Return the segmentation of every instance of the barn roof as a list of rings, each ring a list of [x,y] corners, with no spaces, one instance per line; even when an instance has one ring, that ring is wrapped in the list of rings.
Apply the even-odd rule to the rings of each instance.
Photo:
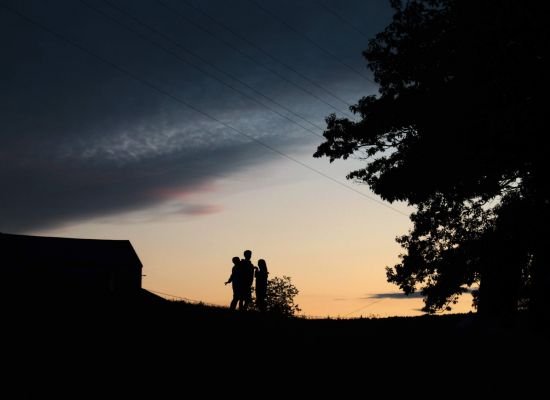
[[[61,266],[78,265],[82,266],[121,267],[143,267],[129,240],[104,240],[32,236],[0,233],[0,264],[8,263],[20,266],[30,265],[37,266],[42,265]]]

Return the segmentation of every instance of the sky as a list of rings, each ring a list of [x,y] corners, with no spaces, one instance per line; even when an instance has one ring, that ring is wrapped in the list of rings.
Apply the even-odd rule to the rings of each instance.
[[[387,0],[237,0],[230,2],[219,0],[58,0],[54,1],[4,0],[0,3],[0,75],[0,164],[0,232],[37,235],[130,240],[144,265],[143,287],[153,291],[214,304],[228,305],[232,290],[223,284],[231,272],[231,258],[250,248],[253,262],[265,258],[271,276],[289,276],[300,292],[296,300],[304,315],[338,317],[420,315],[421,298],[399,296],[398,288],[385,282],[385,267],[396,264],[401,250],[394,238],[410,230],[410,206],[385,203],[362,184],[345,180],[346,173],[365,164],[360,158],[333,162],[311,157],[322,140],[325,117],[332,113],[353,118],[348,108],[364,95],[376,94],[377,88],[361,54],[370,39],[390,22],[392,13]],[[456,310],[468,310],[470,299],[465,299]]]

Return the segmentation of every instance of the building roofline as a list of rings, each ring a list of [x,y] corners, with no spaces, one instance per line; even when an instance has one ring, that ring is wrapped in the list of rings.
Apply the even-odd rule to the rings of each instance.
[[[110,239],[88,238],[78,238],[72,237],[52,236],[34,235],[18,234],[14,234],[10,233],[0,232],[0,235],[15,237],[35,238],[50,239],[76,240],[79,241],[97,241],[120,242],[131,242],[127,239]]]

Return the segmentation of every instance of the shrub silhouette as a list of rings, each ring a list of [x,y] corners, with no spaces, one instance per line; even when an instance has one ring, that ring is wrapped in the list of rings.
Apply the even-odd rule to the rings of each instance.
[[[275,277],[268,280],[267,295],[267,311],[273,314],[289,317],[294,316],[296,313],[301,311],[298,304],[294,304],[294,298],[300,291],[291,283],[291,278],[287,276]]]

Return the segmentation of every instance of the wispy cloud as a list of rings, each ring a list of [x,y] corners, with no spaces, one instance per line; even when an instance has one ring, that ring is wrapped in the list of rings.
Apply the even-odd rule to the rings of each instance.
[[[413,293],[409,295],[407,295],[402,292],[388,292],[384,293],[381,293],[369,294],[364,297],[361,298],[364,299],[386,299],[403,300],[413,298],[422,298],[422,294],[418,292]]]
[[[290,152],[307,142],[312,154],[319,139],[266,108],[127,31],[77,2],[66,2],[57,6],[31,0],[14,6],[73,41],[177,98],[179,102],[56,38],[10,13],[0,14],[0,44],[3,54],[0,75],[6,77],[0,98],[0,183],[0,231],[20,232],[53,226],[76,220],[111,216],[157,206],[180,197],[162,196],[158,193],[195,193],[222,175],[228,175],[269,162],[278,157],[249,138],[260,139],[281,152]],[[190,26],[151,2],[129,2],[123,6],[132,14],[172,36],[204,58],[297,113],[322,126],[324,118],[332,109],[239,54],[216,39]],[[204,3],[203,7],[295,68],[345,98],[357,99],[359,86],[364,93],[364,80],[353,75],[334,60],[319,52],[258,10],[244,13],[240,4],[230,5],[220,0]],[[360,55],[365,41],[341,29],[327,30],[333,17],[326,12],[293,2],[274,2],[268,6],[282,16],[291,6],[290,22],[332,47],[337,55],[364,68]],[[387,22],[380,18],[381,7],[357,0],[342,7],[368,15],[371,9],[378,13],[369,27],[375,33]],[[178,212],[192,218],[222,211],[217,205],[186,203]],[[260,103],[266,104],[292,119],[298,119],[265,98],[258,98]],[[255,97],[244,85],[216,73],[219,78]],[[247,136],[238,134],[223,123],[243,131]],[[326,97],[327,93],[313,89],[318,95]]]
[[[219,205],[207,204],[187,204],[183,205],[179,211],[182,214],[194,216],[198,216],[207,215],[213,214],[221,212],[223,208]]]

